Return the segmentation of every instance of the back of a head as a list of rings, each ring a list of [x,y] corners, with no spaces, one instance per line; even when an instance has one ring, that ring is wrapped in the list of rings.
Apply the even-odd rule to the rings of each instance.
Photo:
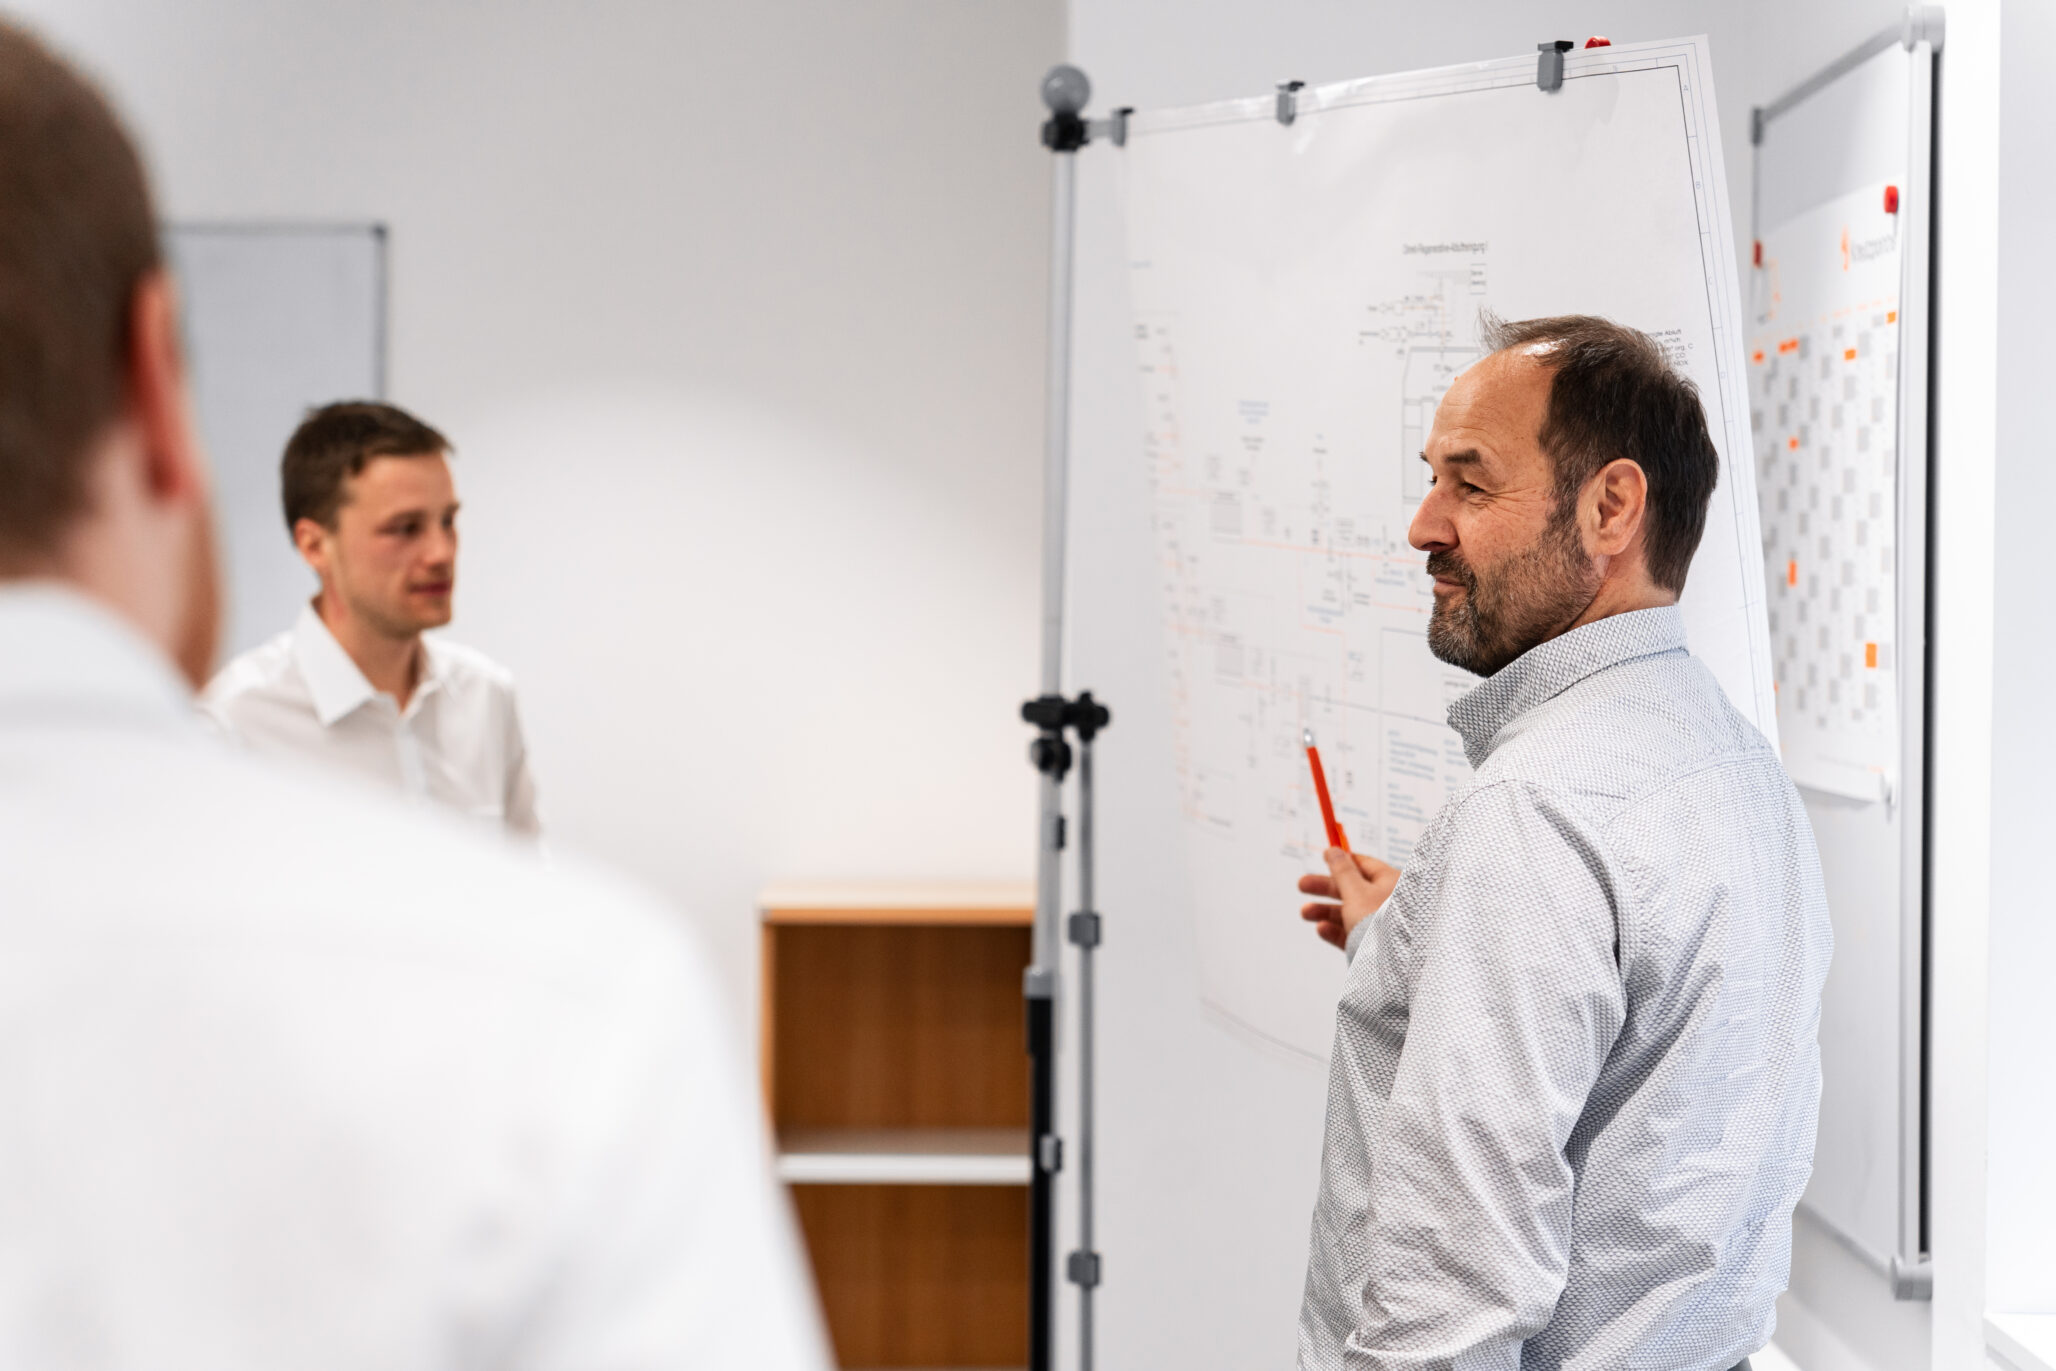
[[[107,101],[88,82],[24,30],[0,19],[0,379],[0,577],[37,570],[53,556],[65,530],[87,505],[87,464],[95,440],[122,411],[128,309],[139,280],[161,261],[147,181],[139,157]]]
[[[1650,579],[1668,591],[1681,592],[1703,532],[1707,510],[1719,476],[1719,460],[1695,385],[1672,366],[1659,343],[1645,333],[1595,316],[1571,315],[1508,322],[1486,315],[1480,334],[1486,351],[1524,350],[1552,373],[1548,413],[1539,441],[1555,465],[1556,498],[1565,507],[1600,468],[1621,457],[1640,464],[1648,483],[1644,547]]]

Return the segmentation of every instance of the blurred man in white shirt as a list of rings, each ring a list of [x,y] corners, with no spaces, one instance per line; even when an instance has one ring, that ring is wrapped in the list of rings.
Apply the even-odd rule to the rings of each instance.
[[[576,1371],[682,1368],[825,1371],[825,1350],[788,1217],[770,1181],[759,1115],[700,955],[665,909],[608,881],[554,869],[441,815],[412,813],[238,755],[206,736],[190,705],[213,655],[217,619],[207,474],[182,373],[176,315],[141,166],[106,105],[78,77],[17,29],[0,22],[0,860],[0,1366],[69,1371],[204,1367],[212,1371],[426,1371],[487,1366]]]
[[[539,833],[535,795],[510,674],[482,654],[423,633],[450,623],[456,572],[458,504],[443,435],[402,409],[377,402],[349,401],[313,410],[290,438],[280,464],[284,516],[295,545],[319,579],[320,589],[292,629],[233,660],[206,689],[201,706],[228,735],[265,754],[311,760],[532,837]]]

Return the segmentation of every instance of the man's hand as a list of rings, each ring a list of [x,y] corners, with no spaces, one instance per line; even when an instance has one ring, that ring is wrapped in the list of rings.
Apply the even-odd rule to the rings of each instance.
[[[1400,869],[1373,858],[1331,846],[1324,854],[1331,873],[1327,876],[1309,875],[1299,878],[1298,891],[1340,903],[1310,903],[1302,907],[1302,917],[1315,924],[1318,936],[1339,948],[1345,948],[1350,932],[1365,918],[1379,910],[1400,877]]]

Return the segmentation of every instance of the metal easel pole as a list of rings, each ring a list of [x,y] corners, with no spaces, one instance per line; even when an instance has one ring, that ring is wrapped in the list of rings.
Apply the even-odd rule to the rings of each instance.
[[[1094,903],[1093,736],[1109,721],[1108,711],[1084,691],[1075,703],[1073,725],[1079,736],[1079,890],[1080,910],[1069,917],[1069,941],[1079,949],[1079,1115],[1078,1127],[1079,1199],[1078,1247],[1067,1259],[1067,1276],[1079,1288],[1080,1310],[1078,1371],[1092,1371],[1094,1359],[1094,1294],[1100,1279],[1100,1257],[1094,1246],[1094,1093],[1095,951],[1101,939],[1101,920]]]
[[[1092,741],[1110,721],[1110,712],[1085,691],[1074,701],[1063,696],[1062,668],[1075,168],[1075,154],[1097,131],[1124,145],[1129,110],[1118,110],[1109,121],[1089,125],[1081,114],[1091,94],[1087,77],[1074,67],[1058,66],[1042,82],[1042,96],[1050,112],[1041,139],[1054,155],[1044,501],[1042,693],[1022,706],[1022,717],[1039,729],[1029,754],[1041,778],[1037,902],[1031,962],[1024,979],[1031,1091],[1030,1371],[1051,1371],[1054,1339],[1054,1182],[1063,1160],[1055,1123],[1055,1008],[1060,986],[1060,931],[1080,952],[1080,1247],[1068,1256],[1065,1273],[1081,1292],[1079,1371],[1093,1366],[1093,1294],[1100,1280],[1100,1256],[1093,1247],[1093,1079],[1094,952],[1100,940],[1100,919],[1093,906]],[[1065,731],[1076,731],[1080,744],[1080,908],[1060,930],[1061,862],[1066,837],[1060,789],[1074,757]]]
[[[1072,757],[1064,736],[1068,703],[1063,696],[1062,662],[1067,500],[1073,214],[1076,151],[1088,137],[1080,114],[1089,96],[1089,82],[1074,68],[1059,66],[1043,80],[1042,96],[1051,113],[1042,138],[1053,154],[1052,221],[1044,487],[1044,532],[1041,695],[1023,706],[1023,717],[1040,729],[1029,754],[1042,779],[1038,832],[1037,899],[1031,962],[1024,979],[1028,1052],[1031,1058],[1030,1371],[1052,1371],[1055,1272],[1054,1241],[1055,1178],[1062,1161],[1055,1114],[1055,1006],[1060,984],[1061,855],[1065,840],[1060,791]]]

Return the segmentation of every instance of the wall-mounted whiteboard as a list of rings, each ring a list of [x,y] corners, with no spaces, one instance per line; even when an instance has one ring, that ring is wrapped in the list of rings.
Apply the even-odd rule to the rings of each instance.
[[[225,654],[240,652],[291,626],[314,587],[314,579],[292,547],[281,509],[278,469],[284,444],[309,407],[344,398],[379,398],[384,392],[385,316],[385,232],[378,226],[196,224],[167,227],[166,244],[181,295],[188,357],[201,427],[213,461],[226,586]]]
[[[1902,1295],[1924,1291],[1922,1072],[1929,446],[1928,423],[1933,39],[1917,13],[1904,29],[1880,35],[1757,115],[1749,373],[1781,746],[1815,828],[1836,940],[1820,1028],[1824,1091],[1813,1178],[1803,1204],[1893,1280]]]
[[[1281,128],[1270,97],[1133,117],[1124,154],[1135,329],[1171,694],[1130,706],[1166,711],[1175,735],[1203,1000],[1240,1029],[1319,1060],[1327,1055],[1345,962],[1294,917],[1293,881],[1321,867],[1324,832],[1300,738],[1313,729],[1351,846],[1403,866],[1418,835],[1471,772],[1446,710],[1476,680],[1433,659],[1425,639],[1432,590],[1406,531],[1426,489],[1421,453],[1437,404],[1454,376],[1479,356],[1479,315],[1599,314],[1654,335],[1699,390],[1723,467],[1681,604],[1691,645],[1744,715],[1774,734],[1759,532],[1743,373],[1743,317],[1704,41],[1624,45],[1571,55],[1560,90],[1539,91],[1532,57],[1301,90],[1295,122]]]

